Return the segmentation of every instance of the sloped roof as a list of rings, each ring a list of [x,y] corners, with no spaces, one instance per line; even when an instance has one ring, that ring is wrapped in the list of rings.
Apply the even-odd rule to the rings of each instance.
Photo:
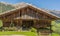
[[[22,2],[24,3],[20,3],[13,6],[17,8],[10,10],[3,13],[0,13],[0,15],[2,15],[6,13],[10,13],[9,12],[17,10],[25,7],[30,6],[34,7],[35,9],[43,11],[43,12],[53,16],[59,18],[60,18],[60,11],[58,15],[56,11],[50,11],[39,8],[31,4],[26,3]],[[17,6],[16,7],[16,5],[17,5]]]

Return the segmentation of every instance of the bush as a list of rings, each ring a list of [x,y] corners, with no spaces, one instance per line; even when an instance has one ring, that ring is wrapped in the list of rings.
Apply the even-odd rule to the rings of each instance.
[[[4,27],[4,30],[7,31],[8,31],[9,28],[8,27]]]
[[[35,28],[31,28],[31,32],[36,32],[36,29]]]
[[[16,31],[18,29],[15,27],[5,27],[4,30],[7,31]]]
[[[3,27],[0,27],[0,31],[4,30],[3,29]]]
[[[12,23],[11,22],[10,27],[14,27],[14,24]]]

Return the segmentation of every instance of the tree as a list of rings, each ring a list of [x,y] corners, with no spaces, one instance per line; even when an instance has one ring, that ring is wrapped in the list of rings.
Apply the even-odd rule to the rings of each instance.
[[[0,27],[4,26],[3,25],[3,23],[1,19],[0,21]]]
[[[60,23],[58,23],[54,21],[52,21],[52,30],[56,33],[60,35]]]

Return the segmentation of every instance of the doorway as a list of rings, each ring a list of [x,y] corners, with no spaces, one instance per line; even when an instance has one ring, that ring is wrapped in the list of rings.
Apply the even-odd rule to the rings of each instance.
[[[31,26],[32,28],[34,23],[33,20],[23,20],[22,23],[22,28],[23,30],[27,30],[31,28]]]

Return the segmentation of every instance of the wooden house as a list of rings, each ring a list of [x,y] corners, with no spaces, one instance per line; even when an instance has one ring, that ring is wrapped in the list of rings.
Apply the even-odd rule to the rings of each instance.
[[[3,27],[9,27],[12,22],[14,25],[14,26],[18,26],[23,27],[24,24],[26,26],[24,27],[29,27],[42,28],[51,27],[51,22],[54,20],[56,20],[60,18],[60,17],[54,14],[53,14],[46,10],[39,8],[36,7],[30,4],[26,3],[23,3],[19,4],[19,6],[15,6],[16,8],[2,13],[0,13],[0,18],[3,22]]]

